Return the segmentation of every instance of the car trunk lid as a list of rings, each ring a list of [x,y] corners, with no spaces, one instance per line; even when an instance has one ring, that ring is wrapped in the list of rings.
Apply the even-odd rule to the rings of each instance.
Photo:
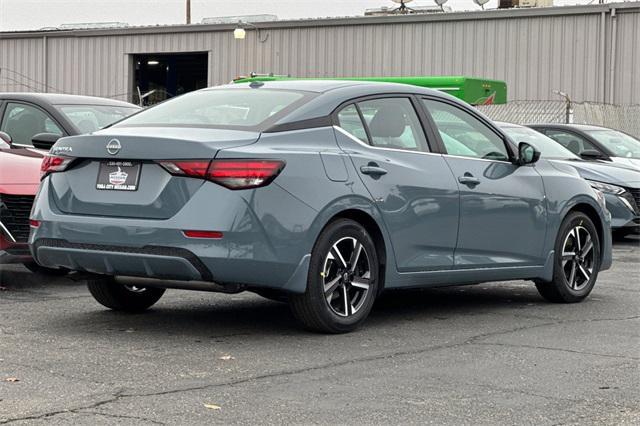
[[[50,182],[53,201],[61,211],[68,214],[157,219],[167,219],[176,214],[191,198],[204,182],[200,179],[172,175],[157,163],[164,160],[211,160],[222,149],[255,143],[260,135],[256,132],[216,129],[156,127],[152,128],[132,128],[116,128],[90,135],[78,136],[61,139],[52,149],[52,155],[63,155],[75,158],[73,163],[64,173],[52,173]]]

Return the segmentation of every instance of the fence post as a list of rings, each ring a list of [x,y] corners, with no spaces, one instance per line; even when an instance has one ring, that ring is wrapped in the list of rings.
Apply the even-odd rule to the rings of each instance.
[[[554,90],[553,93],[558,95],[564,98],[566,103],[565,108],[565,123],[567,124],[571,124],[573,123],[574,115],[573,105],[570,96],[566,93],[558,90]]]

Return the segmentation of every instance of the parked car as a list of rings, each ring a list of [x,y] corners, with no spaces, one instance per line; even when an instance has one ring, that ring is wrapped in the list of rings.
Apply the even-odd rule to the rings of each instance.
[[[27,243],[29,232],[29,215],[40,181],[40,169],[43,158],[54,142],[61,137],[90,132],[100,129],[139,110],[137,106],[124,102],[102,98],[53,94],[19,93],[0,93],[0,263],[25,263],[30,269],[38,269],[32,260]]]
[[[578,124],[531,124],[530,127],[542,133],[556,141],[575,154],[586,160],[611,162],[615,164],[640,170],[640,140],[620,131],[598,126]]]
[[[575,154],[543,134],[530,128],[510,123],[497,123],[513,141],[523,141],[529,143],[541,152],[541,157],[573,166],[592,187],[604,193],[607,207],[612,217],[611,227],[613,232],[621,236],[640,232],[640,170],[620,167],[608,162],[595,162],[583,160]]]
[[[143,111],[104,130],[59,140],[43,164],[43,180],[31,217],[30,247],[36,261],[47,268],[65,268],[86,273],[89,291],[99,303],[114,310],[141,311],[155,304],[167,288],[236,292],[250,290],[270,298],[287,299],[295,316],[310,329],[334,333],[351,331],[365,320],[382,289],[441,286],[517,279],[534,280],[542,297],[555,302],[580,302],[591,292],[599,271],[611,266],[610,218],[601,192],[593,189],[571,166],[546,161],[525,141],[514,150],[503,131],[467,104],[440,92],[405,84],[328,81],[255,82],[210,88],[186,94]],[[467,154],[450,155],[442,141],[452,121],[476,130],[471,136],[458,139],[468,146]]]

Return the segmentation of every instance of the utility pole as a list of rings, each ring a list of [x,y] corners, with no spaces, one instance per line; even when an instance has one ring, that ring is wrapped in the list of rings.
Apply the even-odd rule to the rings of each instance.
[[[186,0],[186,24],[191,24],[191,0]]]

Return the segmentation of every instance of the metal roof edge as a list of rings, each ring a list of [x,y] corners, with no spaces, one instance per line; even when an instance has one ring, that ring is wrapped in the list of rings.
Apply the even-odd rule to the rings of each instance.
[[[632,12],[640,12],[640,1],[631,2],[568,6],[531,8],[496,9],[483,11],[466,11],[442,13],[387,16],[365,16],[343,17],[312,18],[272,21],[255,23],[256,28],[265,29],[305,28],[323,26],[374,25],[472,20],[558,16],[597,14],[615,9],[617,13]],[[174,25],[136,26],[123,28],[103,29],[43,30],[0,32],[0,39],[24,38],[61,37],[86,37],[161,34],[230,31],[237,27],[237,24],[176,24]]]

